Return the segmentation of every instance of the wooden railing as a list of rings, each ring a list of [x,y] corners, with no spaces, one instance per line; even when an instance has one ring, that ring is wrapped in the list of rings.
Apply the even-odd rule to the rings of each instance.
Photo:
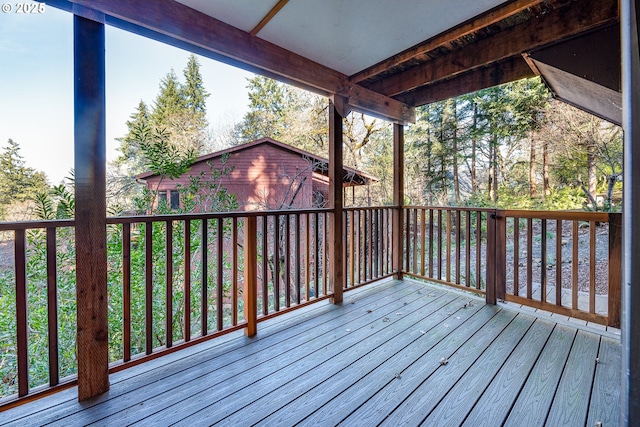
[[[308,210],[153,216],[117,217],[107,219],[110,371],[114,372],[190,345],[242,328],[255,332],[258,322],[292,309],[327,298],[333,294],[329,286],[328,231],[329,209]],[[0,224],[4,245],[12,245],[14,256],[10,267],[0,271],[3,305],[7,310],[0,324],[0,374],[3,387],[0,398],[15,394],[24,397],[75,383],[75,263],[74,220]]]
[[[372,207],[370,208],[347,208],[344,213],[345,247],[345,290],[391,276],[395,273],[392,267],[392,219],[393,207]]]
[[[330,209],[153,216],[107,218],[109,325],[110,361],[113,372],[241,328],[249,335],[255,334],[260,321],[332,296],[330,273],[335,260],[330,259],[329,236]],[[399,273],[393,266],[400,260],[392,250],[400,237],[404,236],[402,273],[483,294],[490,303],[501,299],[614,326],[619,323],[621,230],[619,214],[572,212],[537,212],[463,208],[403,207],[404,225],[399,235],[393,230],[395,207],[345,208],[343,216],[344,242],[343,265],[344,291]],[[74,384],[76,319],[75,294],[75,234],[73,220],[15,223],[0,223],[1,245],[12,247],[13,259],[0,270],[0,406]]]
[[[585,320],[618,327],[620,322],[621,270],[621,214],[610,213],[526,211],[437,207],[404,207],[404,274],[484,294],[490,303],[505,300]]]

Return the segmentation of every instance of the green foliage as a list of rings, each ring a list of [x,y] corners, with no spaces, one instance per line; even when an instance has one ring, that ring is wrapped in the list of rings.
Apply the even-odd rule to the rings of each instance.
[[[47,180],[45,174],[27,166],[20,152],[20,148],[19,144],[10,138],[0,154],[0,218],[2,218],[7,207],[12,204],[26,201],[32,199],[38,193],[44,191],[47,187]]]

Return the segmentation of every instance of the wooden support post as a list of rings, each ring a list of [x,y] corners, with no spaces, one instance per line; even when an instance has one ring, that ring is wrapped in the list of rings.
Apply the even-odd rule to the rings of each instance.
[[[109,360],[108,337],[106,227],[106,169],[105,102],[105,34],[104,23],[74,15],[74,136],[76,261],[77,329],[78,397],[81,402],[109,390],[108,364]]]
[[[496,253],[495,260],[495,293],[496,299],[504,300],[506,296],[506,218],[503,211],[497,210],[495,219],[496,223],[495,246]]]
[[[331,302],[335,304],[342,302],[343,298],[344,276],[345,266],[344,247],[343,202],[343,116],[339,113],[344,110],[345,101],[336,95],[329,103],[329,199],[332,210],[329,223],[329,256],[331,264],[330,284],[333,292]]]
[[[640,190],[640,115],[640,46],[640,0],[620,0],[620,21],[622,49],[622,90],[624,145],[624,180],[623,196],[624,200],[623,223],[622,291],[623,295],[622,318],[622,384],[620,425],[631,425],[640,419],[640,347],[640,262]]]
[[[404,239],[403,235],[404,223],[403,209],[404,199],[404,126],[400,124],[394,124],[393,129],[393,153],[394,158],[393,171],[393,199],[392,236],[392,267],[395,272],[394,278],[401,281],[403,277],[403,271],[402,273]]]
[[[247,325],[244,330],[246,336],[251,337],[255,336],[257,332],[257,241],[257,217],[254,216],[245,218],[244,235],[244,285],[243,289],[244,307],[244,314]],[[265,222],[267,217],[262,217]]]
[[[488,214],[487,223],[487,246],[486,267],[487,271],[485,295],[487,304],[496,304],[498,299],[505,300],[506,288],[506,219],[502,211],[496,210],[494,213]]]
[[[609,213],[609,252],[608,275],[608,326],[620,328],[621,293],[622,275],[622,214],[618,213]]]

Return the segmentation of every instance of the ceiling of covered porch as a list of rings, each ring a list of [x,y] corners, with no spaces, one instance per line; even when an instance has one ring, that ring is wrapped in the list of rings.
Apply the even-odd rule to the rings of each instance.
[[[405,0],[262,0],[156,0],[152,2],[117,0],[48,0],[55,5],[70,5],[75,13],[92,16],[96,11],[104,14],[106,23],[191,50],[200,54],[330,96],[340,96],[346,107],[402,123],[414,121],[414,107],[504,83],[540,74],[557,97],[612,121],[620,122],[620,55],[619,38],[599,35],[618,33],[618,0],[433,0],[427,1]],[[595,49],[591,48],[594,39],[605,41]]]

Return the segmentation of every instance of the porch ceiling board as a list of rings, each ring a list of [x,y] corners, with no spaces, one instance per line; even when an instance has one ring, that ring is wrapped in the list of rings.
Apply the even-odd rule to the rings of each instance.
[[[427,84],[432,83],[509,58],[542,46],[560,41],[601,26],[607,25],[618,21],[618,0],[585,0],[561,7],[546,14],[538,16],[486,38],[399,73],[394,73],[387,78],[370,84],[368,88],[388,96],[397,96]]]
[[[326,95],[336,94],[345,98],[353,109],[396,122],[406,124],[414,121],[415,115],[413,108],[383,95],[349,82],[348,76],[328,67],[259,38],[196,10],[172,0],[157,0],[153,2],[130,2],[103,0],[70,0],[71,3],[104,13],[108,17],[113,17],[125,22],[190,44],[215,55],[216,59],[221,55],[235,61],[234,65],[254,71],[262,71],[270,75],[275,75],[289,82]],[[54,5],[59,5],[60,1],[53,1]]]

